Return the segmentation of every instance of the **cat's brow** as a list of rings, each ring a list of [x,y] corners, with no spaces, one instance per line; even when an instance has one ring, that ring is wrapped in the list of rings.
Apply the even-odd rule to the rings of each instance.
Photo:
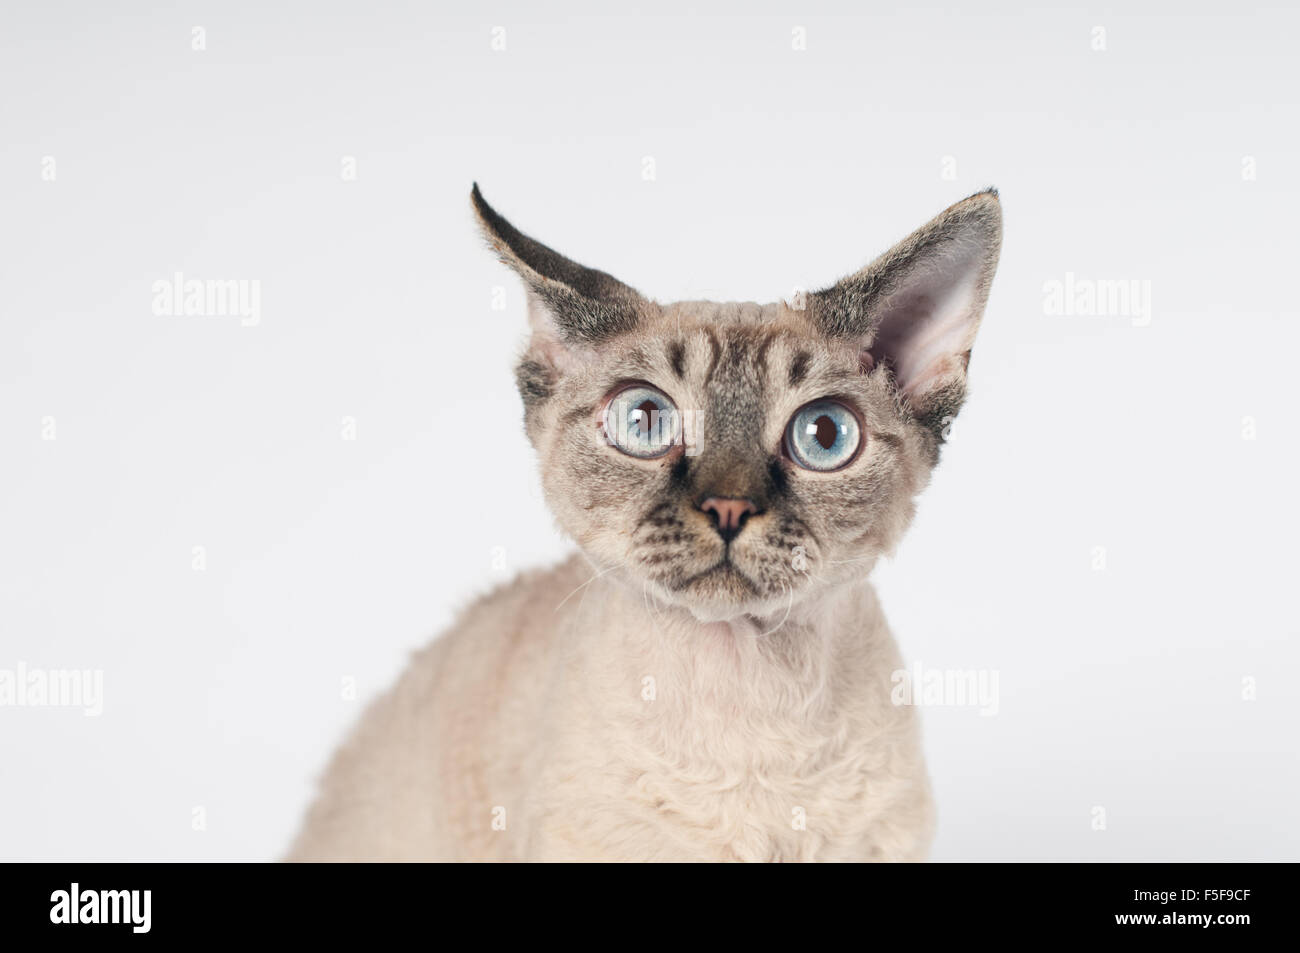
[[[678,379],[684,379],[686,350],[684,342],[679,339],[672,341],[668,348],[668,356],[671,368]]]
[[[806,378],[811,357],[810,353],[805,350],[800,350],[794,356],[789,367],[789,385],[793,387],[798,385]]]
[[[779,333],[775,331],[769,331],[764,337],[756,352],[754,361],[756,367],[761,373],[765,373],[767,369],[767,353],[770,348],[778,337]]]
[[[709,367],[707,377],[712,378],[722,353],[722,346],[715,331],[710,328],[704,328],[705,332],[711,345],[712,353]]]

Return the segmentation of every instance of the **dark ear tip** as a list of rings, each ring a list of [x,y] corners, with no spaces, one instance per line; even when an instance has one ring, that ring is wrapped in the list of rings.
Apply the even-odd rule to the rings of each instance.
[[[975,205],[1000,206],[1000,194],[997,188],[992,186],[975,193],[958,203],[960,205]]]
[[[474,181],[471,192],[471,203],[475,213],[482,227],[493,235],[499,233],[506,224],[487,202],[478,186]]]
[[[1002,218],[1002,211],[999,193],[995,187],[991,187],[985,190],[975,193],[958,203],[952,208],[964,217],[968,216],[985,222],[989,228],[1000,231]]]

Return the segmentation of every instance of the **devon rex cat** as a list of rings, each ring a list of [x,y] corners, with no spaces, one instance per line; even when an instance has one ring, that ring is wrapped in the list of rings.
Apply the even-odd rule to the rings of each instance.
[[[583,553],[550,570],[530,572],[472,605],[453,629],[416,655],[396,686],[372,705],[330,766],[289,859],[606,860],[917,860],[926,856],[933,810],[912,708],[891,704],[891,673],[903,666],[867,576],[877,556],[895,548],[935,464],[946,426],[964,399],[966,366],[999,255],[1002,219],[996,191],[981,192],[954,205],[870,264],[831,287],[781,303],[655,303],[609,275],[577,264],[518,231],[488,205],[475,185],[471,199],[487,239],[527,287],[531,338],[516,375],[549,506]]]

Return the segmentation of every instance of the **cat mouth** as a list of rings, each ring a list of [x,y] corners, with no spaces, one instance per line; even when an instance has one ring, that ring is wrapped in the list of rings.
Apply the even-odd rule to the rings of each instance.
[[[735,566],[725,554],[722,559],[712,566],[685,579],[674,588],[684,590],[705,583],[710,583],[731,589],[742,588],[749,594],[757,594],[757,588],[752,580]]]

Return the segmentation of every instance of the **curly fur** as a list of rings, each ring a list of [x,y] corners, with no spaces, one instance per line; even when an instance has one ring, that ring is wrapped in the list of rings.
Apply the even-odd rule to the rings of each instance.
[[[289,857],[299,860],[918,860],[926,855],[933,813],[913,709],[891,702],[891,674],[903,666],[867,576],[877,557],[898,544],[934,465],[945,422],[964,399],[966,362],[999,251],[1000,216],[995,193],[982,193],[950,209],[866,269],[810,299],[810,307],[694,302],[660,305],[522,235],[489,207],[475,187],[474,204],[490,242],[529,286],[532,339],[516,373],[550,508],[583,552],[552,571],[530,573],[474,604],[451,630],[415,656],[397,685],[372,705],[334,760]],[[650,382],[705,421],[699,444],[647,460],[622,454],[604,438],[600,412],[612,388],[630,380]],[[786,423],[800,406],[829,396],[854,407],[867,438],[856,460],[835,473],[803,470],[781,453]],[[713,527],[700,502],[713,496],[755,503],[744,529],[729,542]]]

